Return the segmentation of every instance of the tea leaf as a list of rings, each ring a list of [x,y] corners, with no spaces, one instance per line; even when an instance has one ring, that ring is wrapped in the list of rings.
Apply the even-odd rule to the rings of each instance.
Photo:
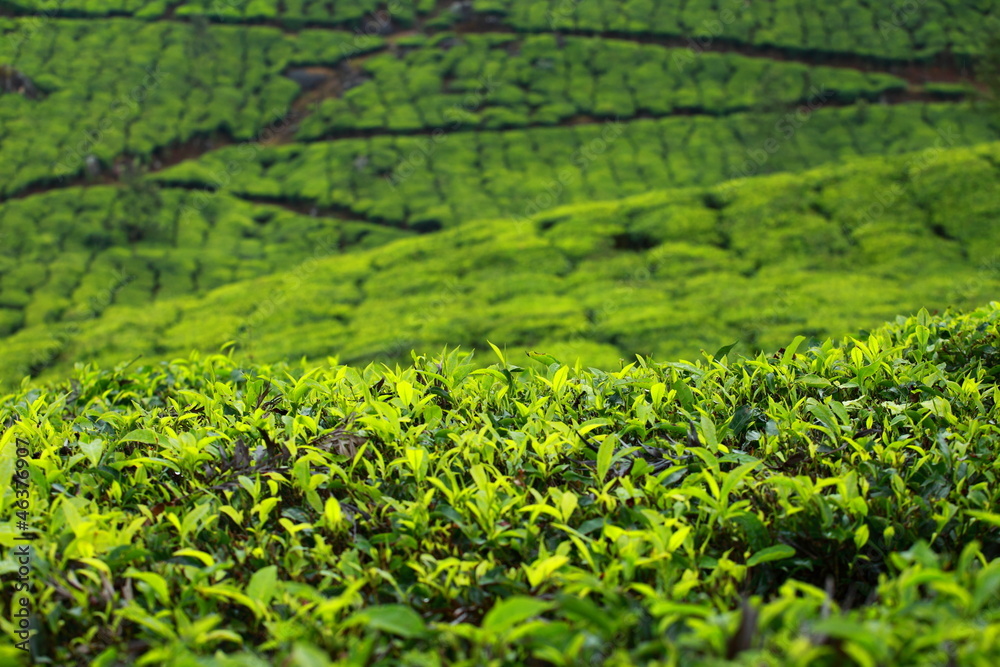
[[[756,553],[747,560],[747,566],[750,567],[769,562],[786,559],[793,557],[796,553],[795,549],[787,545],[779,544],[764,549]]]
[[[498,634],[502,634],[515,626],[552,608],[552,603],[525,596],[513,596],[497,603],[484,617],[482,626],[484,630]]]

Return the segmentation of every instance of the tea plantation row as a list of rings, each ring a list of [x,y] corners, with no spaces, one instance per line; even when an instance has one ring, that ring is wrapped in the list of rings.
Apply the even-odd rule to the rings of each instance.
[[[481,370],[457,352],[395,368],[248,366],[219,355],[125,370],[78,369],[70,382],[20,390],[0,399],[0,477],[23,470],[19,483],[0,490],[0,515],[21,517],[32,531],[31,619],[38,631],[30,645],[35,658],[62,665],[232,666],[386,664],[427,665],[790,665],[802,667],[955,664],[987,667],[1000,661],[1000,428],[1000,303],[969,314],[902,318],[865,336],[808,347],[800,337],[774,355],[735,359],[722,351],[697,362],[654,364],[642,359],[610,372],[569,367],[544,354],[508,356]],[[4,664],[27,664],[6,644],[0,650]],[[0,543],[13,548],[15,532],[5,523]],[[6,548],[0,573],[19,567]],[[3,587],[0,604],[11,609],[11,587]]]
[[[281,25],[291,28],[299,28],[307,25],[364,27],[369,22],[377,22],[377,12],[385,12],[386,3],[375,0],[338,0],[331,2],[323,0],[189,0],[178,2],[166,0],[41,0],[5,0],[2,4],[22,14],[41,14],[51,16],[97,17],[118,16],[130,16],[152,20],[168,17],[195,19],[204,17],[214,21],[259,23],[279,20]],[[411,25],[418,14],[426,14],[436,5],[436,0],[415,0],[407,2],[391,0],[391,19],[398,24]]]
[[[178,3],[160,0],[5,0],[1,5],[18,13],[46,16],[105,16],[128,15],[146,19],[172,18],[187,19],[201,18],[219,22],[267,22],[294,30],[309,26],[340,26],[352,29],[362,39],[375,34],[409,28],[418,22],[427,27],[442,29],[457,26],[494,30],[505,29],[533,32],[565,31],[690,39],[699,49],[731,44],[778,48],[813,58],[830,54],[860,54],[884,59],[907,60],[950,54],[961,56],[980,54],[997,18],[992,0],[925,0],[910,2],[870,3],[860,0],[843,0],[818,6],[805,0],[776,0],[768,3],[738,0],[704,3],[668,0],[471,0],[471,4],[417,0],[413,2],[364,0],[189,0]]]
[[[362,70],[372,80],[350,88],[342,96],[321,101],[318,109],[305,120],[297,136],[306,139],[335,135],[339,131],[359,129],[404,131],[425,128],[506,128],[559,123],[578,115],[630,118],[640,113],[661,116],[684,111],[718,114],[755,107],[799,104],[824,94],[827,102],[849,102],[859,99],[877,100],[885,93],[906,90],[906,81],[886,74],[867,74],[854,69],[821,67],[728,54],[707,53],[696,56],[692,51],[616,40],[549,36],[467,35],[459,39],[445,33],[434,37],[415,37],[395,42],[401,49],[363,61]]]
[[[688,116],[505,131],[451,132],[443,130],[416,137],[377,137],[255,148],[233,147],[216,150],[153,175],[161,184],[223,190],[245,196],[346,208],[372,221],[435,229],[486,217],[520,217],[561,204],[613,199],[663,188],[712,185],[728,179],[809,168],[851,157],[961,146],[1000,138],[994,117],[966,104],[917,104],[826,107],[819,99],[812,106],[772,112],[737,113],[723,118]]]
[[[153,169],[235,139],[267,144],[297,136],[307,140],[364,130],[387,133],[551,125],[584,116],[631,118],[696,112],[713,114],[802,103],[844,103],[907,90],[906,82],[893,76],[725,54],[694,55],[689,50],[606,40],[536,36],[519,40],[509,35],[412,37],[394,43],[394,52],[363,61],[360,68],[329,69],[346,59],[385,45],[375,37],[361,45],[347,32],[306,31],[291,37],[271,28],[138,22],[133,20],[50,20],[43,31],[18,38],[32,18],[0,22],[0,64],[30,82],[23,94],[6,94],[0,112],[0,196],[21,192],[30,186],[57,186],[88,172],[94,179],[119,176],[131,160]],[[324,65],[302,75],[308,86],[333,86],[313,109],[289,75],[291,66]],[[294,114],[290,113],[297,98],[303,100]]]
[[[156,150],[200,136],[222,133],[225,138],[246,139],[270,136],[284,128],[286,115],[301,88],[282,74],[290,64],[302,62],[336,62],[343,57],[342,45],[350,41],[349,33],[310,31],[291,38],[274,29],[218,26],[201,27],[172,23],[148,23],[129,20],[86,21],[54,20],[25,40],[15,39],[30,19],[0,21],[0,65],[9,66],[31,81],[36,94],[5,94],[0,109],[0,196],[17,192],[32,184],[50,182],[90,170],[109,170],[121,156],[132,155],[147,163]]]
[[[322,247],[328,254],[375,246],[407,235],[401,230],[380,225],[312,216],[269,206],[255,205],[223,195],[209,198],[183,190],[160,190],[135,186],[124,188],[97,186],[90,188],[70,188],[0,204],[0,336],[27,326],[64,321],[71,322],[98,317],[111,304],[141,306],[152,300],[188,296],[234,282],[279,272],[306,260]]]
[[[795,0],[756,2],[748,0],[723,0],[711,3],[664,0],[472,0],[477,11],[498,14],[503,22],[524,31],[576,30],[597,33],[614,32],[681,37],[700,49],[724,42],[787,49],[820,58],[829,53],[854,53],[901,60],[929,57],[944,53],[981,54],[989,34],[997,26],[996,5],[992,0],[930,0],[868,3],[863,0],[842,0],[818,4]]]
[[[344,228],[335,223],[288,215],[265,220],[260,230],[233,200],[220,200],[217,227],[209,229],[198,280],[218,284],[280,266],[276,273],[182,296],[192,285],[191,252],[155,235],[135,244],[116,236],[116,245],[95,257],[93,273],[72,291],[60,281],[59,254],[30,263],[40,275],[48,273],[13,316],[31,324],[6,338],[0,353],[0,375],[10,382],[29,374],[63,375],[77,359],[112,365],[144,354],[147,359],[170,358],[194,349],[212,351],[234,341],[239,355],[263,361],[334,356],[351,363],[405,358],[409,350],[434,351],[447,344],[482,349],[488,340],[517,349],[536,347],[605,368],[638,352],[668,359],[740,340],[744,350],[772,349],[794,334],[838,335],[923,306],[970,306],[991,300],[1000,288],[998,163],[1000,143],[973,148],[925,151],[900,157],[863,159],[798,175],[759,177],[702,189],[660,191],[624,200],[553,209],[522,220],[469,221],[446,231],[341,254],[319,231],[326,227],[339,236]],[[95,317],[69,305],[101,286],[117,288]],[[226,244],[242,249],[233,261],[221,255]],[[381,243],[392,236],[373,234],[364,242]],[[313,251],[300,263],[283,257],[300,257],[311,243]],[[81,256],[68,236],[66,254]],[[163,190],[164,202],[177,201],[178,194]],[[275,242],[275,253],[258,239]]]

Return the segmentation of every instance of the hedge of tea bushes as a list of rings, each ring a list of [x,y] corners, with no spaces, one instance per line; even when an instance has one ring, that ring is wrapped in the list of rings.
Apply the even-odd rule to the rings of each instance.
[[[99,18],[121,16],[135,16],[157,18],[164,14],[171,3],[166,0],[6,0],[2,4],[3,9],[15,15],[37,15],[45,18],[76,17]]]
[[[800,0],[695,2],[675,0],[473,0],[476,11],[496,15],[499,20],[520,30],[545,32],[563,30],[596,33],[628,33],[644,36],[666,36],[686,39],[699,51],[713,46],[736,44],[771,47],[819,58],[832,54],[858,54],[896,60],[928,59],[945,53],[965,56],[981,54],[990,31],[996,24],[996,5],[990,0],[926,0],[915,2],[868,3],[861,0],[843,0],[818,6]]]
[[[687,41],[698,50],[733,45],[784,49],[789,55],[815,57],[858,55],[884,60],[908,61],[945,55],[980,56],[991,30],[995,30],[996,7],[992,0],[926,0],[910,3],[869,3],[851,0],[816,7],[803,0],[783,0],[776,2],[651,0],[472,0],[470,5],[425,0],[378,2],[372,0],[187,0],[178,3],[163,0],[4,0],[3,7],[20,14],[45,17],[61,16],[82,17],[130,16],[143,19],[197,19],[233,23],[272,23],[292,30],[314,25],[347,27],[364,36],[421,25],[436,29],[465,25],[475,30],[512,30],[520,32],[571,32],[629,36],[642,39],[671,38]]]
[[[312,258],[336,256],[348,250],[370,248],[408,235],[404,230],[351,220],[342,220],[308,210],[297,212],[264,204],[250,203],[224,195],[209,197],[199,193],[134,185],[126,189],[106,186],[63,189],[0,204],[0,335],[8,335],[24,327],[61,323],[72,325],[99,316],[111,305],[145,306],[153,301],[198,295],[228,284],[278,272]]]
[[[997,139],[997,119],[972,104],[914,104],[825,107],[818,100],[812,113],[789,110],[737,113],[725,117],[683,116],[636,120],[623,119],[564,127],[529,128],[504,131],[449,131],[447,127],[418,136],[377,136],[261,148],[248,162],[237,147],[220,149],[159,172],[152,177],[164,185],[215,188],[231,162],[239,161],[240,170],[222,183],[225,190],[240,195],[315,201],[319,205],[343,207],[370,220],[431,230],[472,219],[492,217],[519,218],[563,204],[613,199],[664,188],[712,185],[728,179],[804,169],[863,155],[891,155],[924,149],[935,150]]]
[[[115,16],[129,16],[148,20],[167,19],[200,19],[223,23],[274,23],[288,30],[311,26],[349,27],[364,30],[363,35],[375,34],[386,26],[410,27],[418,15],[425,15],[435,8],[435,0],[428,0],[379,2],[375,0],[338,0],[331,2],[320,0],[191,0],[176,2],[164,0],[5,0],[2,5],[20,15],[39,15],[49,17],[81,17],[93,18]]]
[[[726,54],[706,53],[694,58],[689,50],[608,39],[564,37],[547,34],[524,37],[493,33],[456,36],[447,33],[428,37],[414,37],[398,42],[396,52],[377,55],[360,64],[370,80],[352,88],[339,97],[323,100],[299,128],[298,138],[313,139],[361,129],[398,132],[428,128],[506,128],[559,123],[579,115],[629,118],[639,115],[661,116],[681,112],[718,114],[768,105],[795,105],[827,93],[827,101],[848,102],[858,99],[878,100],[884,93],[906,90],[907,82],[891,75]]]
[[[221,135],[220,141],[266,139],[289,123],[286,117],[301,88],[283,73],[292,64],[335,64],[346,55],[341,47],[353,39],[349,32],[309,31],[290,37],[273,28],[216,26],[127,20],[47,20],[39,28],[32,18],[0,19],[0,63],[27,77],[38,91],[36,95],[4,94],[0,106],[0,196],[15,193],[33,184],[65,185],[65,177],[77,178],[91,171],[111,173],[122,157],[129,156],[154,169],[161,164],[158,151],[200,137]],[[379,47],[381,40],[374,37],[364,50]]]
[[[993,665],[1000,657],[1000,510],[999,463],[1000,303],[966,314],[901,318],[866,335],[811,345],[798,336],[776,353],[743,358],[723,350],[693,362],[654,363],[641,358],[613,371],[585,370],[544,354],[497,353],[500,362],[482,369],[458,351],[393,367],[245,365],[221,354],[116,370],[79,367],[68,382],[22,388],[0,399],[0,477],[22,470],[15,457],[25,455],[24,482],[0,490],[0,573],[14,579],[16,520],[31,525],[33,658],[61,665],[564,665]],[[0,649],[6,665],[29,662],[7,642]],[[12,586],[4,586],[0,601],[10,610]]]
[[[1000,286],[998,220],[1000,208],[996,176],[999,144],[863,159],[799,174],[751,178],[706,188],[658,191],[622,200],[553,209],[522,220],[466,221],[454,228],[329,257],[312,255],[271,274],[228,284],[196,296],[108,306],[94,319],[29,326],[4,339],[0,352],[0,375],[11,385],[26,375],[62,376],[78,360],[109,366],[137,358],[169,358],[196,349],[212,352],[231,342],[240,357],[266,361],[335,356],[348,363],[405,359],[410,349],[432,353],[449,344],[484,350],[488,341],[515,349],[541,349],[605,369],[637,353],[661,359],[695,355],[739,340],[743,351],[772,350],[799,333],[818,339],[856,331],[918,308],[968,307],[994,299]]]

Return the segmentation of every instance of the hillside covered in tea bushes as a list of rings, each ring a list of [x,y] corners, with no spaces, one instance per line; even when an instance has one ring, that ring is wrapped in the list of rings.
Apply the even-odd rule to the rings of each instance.
[[[741,358],[723,350],[694,362],[650,363],[642,358],[616,371],[574,368],[545,355],[509,355],[482,369],[459,351],[394,367],[248,366],[219,355],[114,371],[81,368],[66,382],[19,390],[0,399],[0,475],[11,476],[17,446],[33,452],[25,486],[38,585],[36,655],[59,665],[180,665],[485,664],[991,665],[1000,660],[1000,493],[997,483],[1000,303],[968,314],[903,318],[858,338],[808,347],[800,336],[775,354]],[[3,526],[0,543],[13,546],[14,529]],[[16,661],[16,649],[1,646],[3,659]],[[15,494],[3,494],[0,509],[10,508]]]
[[[749,178],[708,188],[664,190],[615,201],[553,208],[525,218],[469,222],[432,234],[415,235],[407,229],[308,216],[271,205],[251,206],[239,197],[221,193],[199,211],[185,189],[158,190],[157,225],[139,242],[128,242],[130,193],[107,187],[36,196],[0,206],[0,227],[14,237],[6,259],[17,282],[0,284],[0,297],[9,304],[6,345],[0,349],[0,369],[14,381],[28,374],[64,375],[79,360],[110,366],[125,360],[185,357],[191,349],[214,351],[233,343],[237,355],[260,360],[338,357],[342,362],[408,361],[411,350],[436,352],[446,345],[485,350],[489,340],[512,350],[536,350],[610,369],[637,353],[667,360],[738,341],[740,351],[772,350],[799,333],[817,339],[863,327],[921,308],[972,307],[992,300],[1000,287],[1000,180],[1000,143],[964,149],[937,148],[892,158],[864,158],[799,174]],[[75,212],[70,218],[54,214],[69,201]]]
[[[609,369],[639,353],[664,360],[738,342],[740,351],[773,350],[795,334],[820,339],[870,328],[900,313],[981,306],[996,295],[995,225],[998,118],[990,87],[997,73],[996,19],[992,2],[939,0],[888,7],[850,1],[832,10],[799,2],[663,3],[606,1],[326,2],[8,0],[0,8],[0,387],[15,387],[24,378],[63,378],[78,361],[111,366],[140,357],[150,361],[226,349],[247,362],[337,358],[345,362],[398,361],[446,347],[535,349]]]
[[[837,1],[743,0],[0,0],[0,622],[0,665],[231,667],[273,665],[797,665],[801,666],[1000,665],[1000,521],[997,408],[1000,367],[1000,3],[996,0]]]

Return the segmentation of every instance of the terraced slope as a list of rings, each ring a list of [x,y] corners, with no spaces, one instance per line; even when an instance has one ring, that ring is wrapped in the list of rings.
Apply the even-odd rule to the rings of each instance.
[[[34,665],[201,667],[287,665],[793,665],[807,667],[1000,665],[1000,492],[996,486],[1000,365],[1000,26],[997,0],[837,0],[46,0],[0,0],[0,547],[0,634],[13,637],[27,598]],[[0,665],[27,665],[24,652],[0,641]],[[29,591],[13,592],[23,576],[23,537],[31,540]]]
[[[27,326],[77,322],[100,316],[111,304],[144,306],[154,301],[198,294],[226,284],[283,271],[312,257],[339,255],[351,249],[371,247],[407,235],[403,231],[381,225],[335,219],[253,204],[223,195],[208,199],[184,190],[162,190],[135,184],[128,188],[109,187],[68,188],[0,205],[0,334],[6,335]]]
[[[487,340],[515,349],[533,349],[607,368],[637,353],[670,358],[741,341],[745,349],[772,349],[796,333],[819,337],[877,324],[895,313],[989,302],[1000,287],[998,228],[1000,143],[975,148],[926,151],[894,158],[866,158],[797,175],[757,177],[713,187],[656,192],[619,201],[556,209],[528,218],[465,223],[450,230],[332,257],[320,246],[304,261],[271,276],[228,284],[194,298],[160,298],[148,304],[150,273],[139,260],[128,265],[137,275],[96,318],[29,326],[8,337],[0,354],[3,377],[64,372],[76,360],[112,364],[142,355],[153,359],[187,354],[191,349],[213,351],[234,340],[238,354],[260,360],[337,357],[346,362],[407,359],[411,349],[433,352],[448,344],[485,349]],[[281,239],[283,226],[304,223],[292,215],[263,225],[269,238]],[[255,225],[234,214],[234,230]],[[233,276],[223,263],[223,280]],[[291,243],[292,254],[306,249]]]
[[[126,168],[142,165],[151,169],[234,141],[271,140],[294,123],[292,104],[300,95],[300,87],[282,74],[293,64],[336,63],[343,57],[343,46],[350,43],[351,35],[345,32],[306,32],[291,38],[274,29],[218,26],[207,27],[168,22],[149,23],[125,19],[84,21],[50,20],[29,38],[19,39],[21,31],[32,25],[30,18],[9,22],[0,41],[0,66],[28,81],[24,91],[3,95],[0,107],[0,196],[18,193],[31,186],[65,187],[67,181],[88,173],[96,182],[118,178]]]
[[[405,4],[267,2],[0,2],[0,326],[4,379],[64,370],[74,360],[213,349],[231,339],[263,358],[336,353],[353,360],[400,356],[411,346],[445,344],[584,345],[583,356],[601,364],[636,352],[687,353],[738,333],[749,346],[766,346],[795,331],[840,333],[919,306],[970,305],[993,280],[955,300],[941,276],[972,281],[982,261],[944,223],[926,218],[919,188],[896,194],[894,176],[856,177],[867,197],[900,218],[900,245],[886,239],[879,252],[854,239],[848,211],[826,203],[783,210],[786,192],[769,180],[762,191],[777,198],[729,208],[723,181],[841,164],[859,157],[957,149],[1000,139],[997,121],[979,101],[979,42],[990,34],[991,4],[925,2],[900,30],[911,40],[904,49],[887,37],[881,52],[860,36],[851,50],[816,48],[814,30],[778,30],[792,13],[808,21],[801,3],[749,3],[738,33],[708,37],[700,27],[710,3],[655,7],[622,2],[616,19],[600,2],[547,3],[555,20],[539,25],[541,3]],[[776,292],[770,277],[756,282],[763,261],[804,280],[797,262],[814,251],[803,236],[785,257],[761,259],[715,226],[775,226],[755,241],[778,248],[818,216],[835,253],[818,252],[867,305],[811,307],[809,319],[749,328],[736,304]],[[664,270],[650,294],[629,299],[619,316],[603,318],[594,302],[616,265],[648,260],[676,238],[671,219],[698,230],[682,250],[706,262],[706,287]],[[930,257],[931,237],[939,244],[921,299],[903,299],[903,283],[884,285],[878,267],[904,264],[909,252]],[[978,153],[950,153],[970,162],[970,182],[990,194],[991,146]],[[862,13],[879,27],[882,11],[848,3],[838,14],[862,37]],[[634,232],[635,195],[670,191]],[[992,210],[975,198],[958,206],[977,224]],[[383,263],[395,253],[416,253],[403,275]],[[480,271],[466,261],[490,237]],[[870,232],[889,239],[899,230],[882,220]],[[540,221],[566,214],[572,222],[542,230]],[[451,321],[440,304],[461,303],[463,311]],[[621,206],[624,215],[604,231],[602,219]],[[297,296],[261,296],[292,283]],[[442,236],[394,244],[405,237],[442,231]],[[945,37],[924,34],[933,24]]]
[[[852,68],[810,67],[798,62],[775,61],[732,54],[706,53],[694,58],[689,50],[617,40],[539,35],[524,37],[490,33],[409,38],[395,42],[396,51],[359,60],[356,84],[339,97],[323,100],[295,135],[302,140],[331,137],[361,129],[384,134],[428,129],[507,128],[559,124],[571,119],[577,122],[587,117],[631,119],[636,117],[691,113],[717,115],[754,108],[799,105],[822,96],[825,103],[847,104],[856,100],[906,99],[908,81],[883,73],[865,73]]]
[[[247,366],[220,355],[127,371],[80,370],[67,382],[0,396],[0,474],[7,477],[31,457],[16,485],[0,491],[0,508],[18,502],[24,527],[0,531],[5,546],[22,531],[33,536],[33,578],[45,592],[33,607],[39,633],[32,644],[37,656],[60,665],[221,666],[385,664],[840,665],[991,665],[1000,660],[1000,490],[997,486],[1000,304],[963,316],[903,318],[856,340],[828,341],[810,349],[796,338],[780,354],[664,364],[634,363],[614,372],[581,371],[540,356],[541,368],[525,372],[520,354],[478,372],[460,355],[417,360],[404,368]],[[3,664],[26,664],[6,642],[0,648]]]
[[[891,59],[910,59],[946,54],[978,54],[985,44],[984,25],[996,20],[997,3],[993,0],[931,0],[909,3],[887,3],[850,0],[820,5],[799,0],[692,2],[684,0],[634,0],[623,2],[612,0],[472,0],[476,11],[492,13],[501,21],[519,29],[544,31],[564,29],[598,33],[617,32],[685,37],[696,47],[705,48],[716,41],[793,50],[812,54],[857,53]]]
[[[847,0],[827,7],[801,0],[693,2],[686,0],[479,0],[455,3],[427,0],[381,2],[377,0],[141,0],[5,0],[0,6],[13,15],[94,17],[127,16],[148,19],[200,19],[231,23],[267,23],[293,29],[309,26],[350,26],[362,36],[408,29],[414,26],[481,31],[571,32],[685,40],[700,50],[719,43],[749,47],[775,47],[790,53],[811,55],[856,54],[899,60],[980,54],[997,10],[996,0],[927,0],[909,3],[876,3],[863,0]]]
[[[813,112],[740,113],[723,118],[685,116],[627,122],[609,121],[556,128],[435,134],[417,137],[393,136],[268,147],[243,160],[239,148],[221,149],[155,174],[160,184],[223,191],[252,199],[340,207],[371,220],[432,230],[483,217],[519,217],[554,205],[606,200],[667,187],[707,186],[734,178],[810,168],[855,156],[892,155],[927,148],[944,148],[990,141],[998,136],[994,120],[976,108],[951,104],[825,108],[817,101]]]

